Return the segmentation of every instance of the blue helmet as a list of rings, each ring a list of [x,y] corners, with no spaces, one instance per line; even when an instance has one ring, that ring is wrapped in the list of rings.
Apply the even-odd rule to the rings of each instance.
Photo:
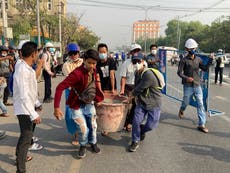
[[[68,44],[67,48],[68,52],[73,52],[80,51],[80,47],[76,44],[75,43],[71,43],[69,44]]]

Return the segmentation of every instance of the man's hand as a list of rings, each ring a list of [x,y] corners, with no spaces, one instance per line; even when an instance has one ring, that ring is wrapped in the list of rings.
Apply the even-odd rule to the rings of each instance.
[[[57,120],[61,120],[63,117],[64,116],[60,108],[54,108],[54,116],[55,116]]]
[[[40,116],[34,120],[33,119],[33,123],[38,124],[42,123],[41,122],[41,120]]]
[[[96,102],[95,105],[97,107],[102,105],[102,102]]]
[[[120,95],[124,95],[124,91],[121,90],[119,94]]]
[[[187,80],[187,82],[193,82],[195,80],[191,77],[188,77]]]

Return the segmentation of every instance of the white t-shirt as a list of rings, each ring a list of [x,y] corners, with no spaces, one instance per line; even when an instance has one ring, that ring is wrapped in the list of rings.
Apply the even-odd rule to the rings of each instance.
[[[127,59],[122,65],[122,66],[120,70],[120,76],[122,77],[126,77],[126,84],[134,85],[135,74],[135,70],[133,65],[131,59]],[[147,69],[148,66],[146,62],[145,60],[144,63],[144,64]]]

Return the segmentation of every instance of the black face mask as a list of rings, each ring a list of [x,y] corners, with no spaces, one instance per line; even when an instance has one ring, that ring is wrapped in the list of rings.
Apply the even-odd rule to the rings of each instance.
[[[188,50],[188,52],[190,55],[194,55],[196,52],[196,50],[194,49],[190,50]]]

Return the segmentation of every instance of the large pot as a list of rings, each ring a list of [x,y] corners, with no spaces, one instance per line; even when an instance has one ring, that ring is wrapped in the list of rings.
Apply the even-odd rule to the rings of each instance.
[[[106,92],[105,92],[104,96],[105,98],[102,104],[96,108],[97,115],[97,119],[98,131],[103,132],[115,132],[120,131],[123,129],[126,118],[127,113],[128,109],[128,101],[127,97],[115,95],[110,94],[112,93]]]

